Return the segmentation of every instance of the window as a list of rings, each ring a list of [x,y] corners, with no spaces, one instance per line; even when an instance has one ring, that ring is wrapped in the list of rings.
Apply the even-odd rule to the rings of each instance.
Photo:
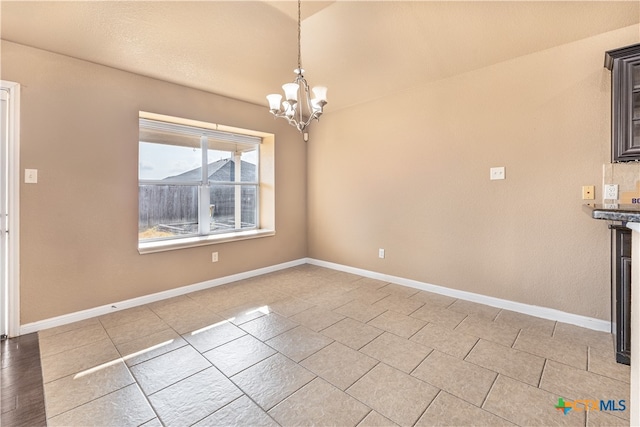
[[[261,215],[262,197],[272,195],[272,191],[261,191],[267,174],[261,172],[262,161],[273,158],[262,153],[264,138],[255,132],[243,133],[237,128],[234,132],[219,130],[220,126],[140,112],[139,122],[139,195],[138,236],[140,253],[157,251],[252,237],[260,237],[270,231],[260,219],[268,221],[268,215]]]

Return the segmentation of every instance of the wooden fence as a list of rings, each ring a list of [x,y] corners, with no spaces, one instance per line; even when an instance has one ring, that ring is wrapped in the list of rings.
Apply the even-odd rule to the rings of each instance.
[[[139,190],[139,232],[160,225],[185,224],[195,224],[198,220],[198,186],[144,185],[140,185]],[[211,215],[215,218],[232,218],[234,214],[235,204],[234,200],[235,190],[233,186],[220,186],[214,188],[211,193]],[[243,186],[241,191],[242,205],[242,223],[255,224],[256,187],[250,186]]]

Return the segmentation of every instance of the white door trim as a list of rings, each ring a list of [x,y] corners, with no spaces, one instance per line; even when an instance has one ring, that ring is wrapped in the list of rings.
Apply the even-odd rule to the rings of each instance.
[[[7,185],[9,206],[8,207],[9,252],[8,267],[8,303],[9,307],[8,332],[9,337],[19,336],[20,330],[20,242],[19,236],[20,226],[19,222],[20,192],[20,87],[18,83],[0,80],[0,87],[8,91],[9,95],[8,104],[9,108],[8,127],[9,132],[8,139],[8,181]]]

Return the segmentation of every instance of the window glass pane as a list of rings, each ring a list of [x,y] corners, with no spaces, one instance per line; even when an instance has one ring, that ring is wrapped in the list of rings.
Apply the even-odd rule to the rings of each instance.
[[[235,153],[217,150],[208,150],[209,174],[209,180],[211,183],[218,182],[236,182],[236,161],[239,157],[239,162],[241,182],[258,182],[258,148],[251,149],[253,150]]]
[[[637,65],[633,66],[633,84],[634,88],[640,88],[640,65]]]
[[[140,141],[139,146],[139,179],[144,180],[183,181],[201,181],[201,168],[202,156],[200,147],[178,146]]]
[[[209,182],[230,182],[234,181],[234,172],[233,153],[225,151],[213,150],[208,150],[208,164]]]
[[[242,200],[242,212],[241,214],[242,228],[256,228],[258,224],[257,221],[257,186],[242,186],[241,192]]]
[[[213,215],[211,223],[211,230],[216,232],[235,229],[235,186],[231,185],[213,185],[210,190],[210,211]]]
[[[633,111],[633,119],[640,119],[640,92],[637,92],[633,94],[633,107],[632,105]]]
[[[252,150],[243,152],[241,158],[242,160],[241,165],[242,169],[241,174],[241,182],[259,182],[258,170],[259,148],[257,147]]]
[[[198,234],[198,186],[158,185],[139,185],[139,240],[176,237],[183,237]]]
[[[242,229],[251,229],[257,227],[257,186],[253,185],[211,185],[210,194],[211,231],[219,232],[227,230]],[[236,211],[240,210],[239,218],[236,217]]]
[[[633,147],[640,147],[640,121],[634,121],[633,124],[632,131],[632,135]]]

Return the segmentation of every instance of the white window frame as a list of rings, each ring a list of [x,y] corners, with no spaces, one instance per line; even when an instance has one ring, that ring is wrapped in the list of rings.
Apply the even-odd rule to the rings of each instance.
[[[140,111],[139,116],[141,122],[146,121],[164,122],[171,125],[186,126],[199,129],[220,136],[221,132],[232,139],[236,136],[240,141],[245,137],[259,137],[262,141],[259,145],[258,182],[243,182],[240,186],[240,166],[237,161],[240,156],[236,154],[235,162],[236,168],[236,182],[221,183],[223,185],[234,185],[238,193],[243,185],[257,187],[257,207],[256,228],[248,229],[240,229],[240,218],[241,210],[236,206],[235,213],[236,229],[223,232],[211,233],[208,219],[210,214],[209,209],[210,186],[208,178],[206,152],[208,147],[207,136],[200,137],[200,147],[203,148],[202,174],[199,181],[180,183],[164,181],[163,185],[185,184],[198,186],[199,200],[198,208],[199,226],[198,235],[142,241],[138,240],[138,250],[140,254],[144,254],[256,238],[275,235],[274,198],[274,170],[273,166],[274,156],[273,148],[275,135],[261,132],[175,117]],[[157,181],[138,179],[138,185],[161,184]],[[236,197],[236,203],[240,204],[240,197]]]

